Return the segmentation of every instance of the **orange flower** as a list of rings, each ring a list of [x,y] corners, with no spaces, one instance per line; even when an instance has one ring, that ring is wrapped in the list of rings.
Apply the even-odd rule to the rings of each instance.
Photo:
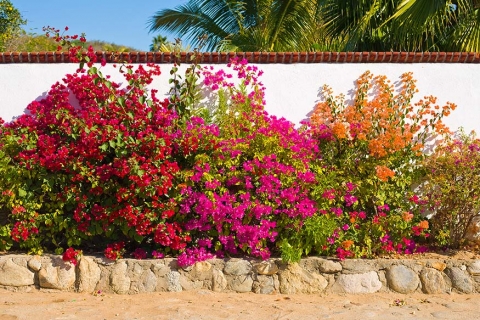
[[[345,250],[348,250],[354,243],[354,241],[350,240],[346,240],[342,242],[341,245]]]
[[[376,174],[378,178],[382,181],[388,181],[388,178],[390,178],[394,176],[395,174],[396,173],[388,168],[389,167],[383,166],[376,166]]]
[[[421,221],[418,225],[419,227],[423,229],[427,229],[429,228],[429,224],[427,220],[425,220]]]
[[[414,215],[412,213],[408,212],[403,212],[402,215],[403,220],[407,222],[412,220],[412,219]]]
[[[332,131],[335,136],[339,139],[343,139],[347,138],[348,133],[347,131],[346,124],[337,122],[333,124]]]

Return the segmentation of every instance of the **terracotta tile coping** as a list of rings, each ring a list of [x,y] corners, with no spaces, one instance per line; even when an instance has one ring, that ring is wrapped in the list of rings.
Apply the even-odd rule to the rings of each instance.
[[[199,54],[198,62],[205,64],[219,64],[228,63],[232,57],[246,58],[249,63],[269,64],[314,63],[480,63],[480,53],[468,52],[229,52],[204,52]],[[114,53],[97,51],[98,60],[104,59],[109,63],[124,61],[132,63],[170,63],[174,61],[175,53],[151,52],[134,52]],[[2,52],[0,56],[0,63],[70,63],[68,53],[62,52]],[[180,56],[180,62],[188,64],[191,60],[192,53],[182,52]]]

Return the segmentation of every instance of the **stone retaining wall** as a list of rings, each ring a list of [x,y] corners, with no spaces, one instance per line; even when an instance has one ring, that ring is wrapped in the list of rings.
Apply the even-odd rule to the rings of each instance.
[[[340,261],[333,259],[313,257],[301,260],[299,263],[287,264],[278,259],[263,261],[240,259],[215,259],[199,263],[187,268],[179,268],[175,259],[145,260],[123,259],[116,261],[90,256],[83,256],[76,266],[62,260],[61,256],[51,255],[38,256],[20,255],[1,255],[0,260],[0,286],[15,291],[30,291],[34,289],[49,290],[58,290],[93,293],[98,291],[121,294],[130,294],[165,291],[176,292],[187,290],[205,289],[217,292],[252,292],[262,294],[280,293],[284,294],[307,293],[358,293],[391,292],[405,293],[422,292],[427,294],[451,292],[466,293],[480,293],[480,260],[405,260],[387,259],[365,260],[356,259]]]

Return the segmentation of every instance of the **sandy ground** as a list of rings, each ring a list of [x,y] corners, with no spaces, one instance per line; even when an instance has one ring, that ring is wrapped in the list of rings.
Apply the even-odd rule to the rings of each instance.
[[[455,294],[428,295],[418,294],[407,295],[388,293],[358,295],[283,295],[279,294],[267,295],[232,293],[215,293],[205,290],[176,293],[156,293],[132,295],[66,293],[62,292],[12,292],[0,289],[0,320],[27,319],[164,319],[271,319],[380,319],[384,320],[413,319],[456,319],[469,320],[480,319],[480,295]]]

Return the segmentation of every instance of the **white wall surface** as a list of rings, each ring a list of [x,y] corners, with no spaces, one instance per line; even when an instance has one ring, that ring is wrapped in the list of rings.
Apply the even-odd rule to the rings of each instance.
[[[375,75],[385,75],[393,82],[398,81],[402,73],[412,71],[419,91],[415,97],[415,101],[427,95],[436,95],[438,104],[442,105],[449,101],[459,106],[445,121],[454,131],[461,126],[467,131],[474,130],[480,133],[480,64],[428,63],[405,64],[369,63],[321,63],[319,64],[265,64],[257,65],[264,73],[261,79],[266,88],[267,111],[280,117],[284,117],[297,124],[311,112],[318,98],[319,89],[325,84],[330,85],[336,94],[344,93],[348,98],[351,93],[356,79],[368,69]],[[65,74],[74,72],[77,64],[21,64],[0,64],[0,117],[8,121],[23,113],[26,106],[32,101],[41,98],[55,82],[60,81]],[[151,85],[166,95],[169,89],[168,78],[171,64],[161,65],[162,75]],[[110,64],[102,68],[103,75],[110,74],[113,80],[122,81],[121,75]],[[217,69],[223,65],[215,65]]]

